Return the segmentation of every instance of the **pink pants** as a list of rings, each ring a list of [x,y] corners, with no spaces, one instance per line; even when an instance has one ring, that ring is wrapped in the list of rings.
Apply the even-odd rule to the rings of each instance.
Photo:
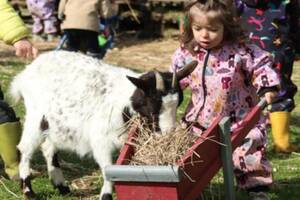
[[[271,165],[265,156],[266,147],[267,143],[267,132],[264,124],[260,124],[251,130],[245,139],[243,144],[234,151],[233,155],[233,159],[234,171],[239,188],[247,189],[258,186],[267,186],[273,183],[272,175],[272,169]]]
[[[33,27],[32,30],[33,34],[40,34],[44,33],[49,34],[53,34],[58,32],[58,21],[56,16],[55,15],[55,0],[28,0],[26,1],[28,9],[30,12],[34,21]]]

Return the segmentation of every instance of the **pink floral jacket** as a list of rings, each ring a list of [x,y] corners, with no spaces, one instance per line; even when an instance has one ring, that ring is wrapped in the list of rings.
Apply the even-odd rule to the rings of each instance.
[[[250,108],[256,105],[258,98],[257,94],[269,88],[276,88],[279,84],[279,80],[275,71],[271,69],[273,58],[270,54],[256,46],[251,44],[238,44],[234,45],[225,45],[220,49],[208,51],[199,47],[195,57],[187,50],[183,48],[178,48],[173,56],[171,70],[178,70],[192,60],[198,60],[198,65],[192,74],[180,81],[182,88],[190,87],[192,92],[191,99],[186,111],[184,118],[187,122],[196,122],[204,128],[208,128],[218,115],[230,117],[232,123],[239,122],[246,115]],[[206,67],[204,64],[207,57],[207,62]]]

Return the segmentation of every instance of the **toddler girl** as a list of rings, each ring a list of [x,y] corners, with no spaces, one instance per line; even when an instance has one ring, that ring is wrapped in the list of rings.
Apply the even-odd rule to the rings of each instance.
[[[238,122],[243,119],[250,109],[257,104],[258,96],[264,96],[269,104],[277,94],[279,82],[276,72],[271,67],[273,63],[271,55],[252,44],[245,42],[245,37],[239,25],[235,19],[234,10],[230,1],[222,0],[198,0],[187,6],[186,16],[187,22],[182,36],[181,47],[177,49],[173,57],[172,64],[172,70],[178,70],[192,60],[198,60],[198,65],[191,75],[181,81],[180,83],[182,87],[190,87],[192,92],[191,100],[188,106],[183,119],[184,122],[192,125],[194,132],[199,133],[208,128],[219,115],[224,116],[229,116],[232,124],[232,130],[238,126]],[[258,196],[267,199],[267,195],[261,191],[267,189],[272,182],[272,171],[271,166],[265,156],[267,140],[267,133],[262,118],[249,133],[241,146],[236,149],[233,154],[234,172],[236,176],[238,186],[243,189],[253,192]]]

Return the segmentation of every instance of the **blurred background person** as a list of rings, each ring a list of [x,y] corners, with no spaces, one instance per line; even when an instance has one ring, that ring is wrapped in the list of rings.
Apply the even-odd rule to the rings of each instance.
[[[244,28],[247,32],[251,41],[256,44],[261,48],[271,53],[274,58],[274,63],[273,67],[279,74],[281,81],[281,89],[279,93],[279,98],[269,107],[270,113],[269,115],[270,119],[273,139],[275,151],[279,152],[288,153],[300,150],[297,146],[290,144],[290,121],[291,111],[295,108],[294,97],[297,91],[297,87],[291,79],[295,57],[295,50],[299,48],[299,39],[300,23],[299,25],[300,10],[298,0],[245,0],[235,0],[236,7],[242,24]]]
[[[57,0],[26,0],[26,3],[29,11],[33,19],[32,34],[33,32],[33,40],[41,40],[52,41],[54,37],[58,34],[59,30],[59,23],[57,18],[56,9]]]
[[[103,18],[107,18],[111,12],[111,7],[112,3],[111,0],[91,0],[87,1],[83,0],[61,0],[59,4],[58,16],[61,21],[61,28],[63,32],[63,36],[66,40],[66,50],[73,51],[81,51],[86,54],[93,57],[98,58],[103,58],[105,52],[102,51],[98,41],[98,37],[100,29],[100,16],[102,15]]]

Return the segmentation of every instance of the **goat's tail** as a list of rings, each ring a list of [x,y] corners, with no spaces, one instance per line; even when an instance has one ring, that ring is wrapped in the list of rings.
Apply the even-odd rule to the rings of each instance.
[[[21,87],[22,83],[20,79],[20,76],[17,75],[13,80],[10,85],[9,90],[9,94],[12,100],[12,103],[15,104],[16,104],[21,100],[22,96],[21,91]]]

